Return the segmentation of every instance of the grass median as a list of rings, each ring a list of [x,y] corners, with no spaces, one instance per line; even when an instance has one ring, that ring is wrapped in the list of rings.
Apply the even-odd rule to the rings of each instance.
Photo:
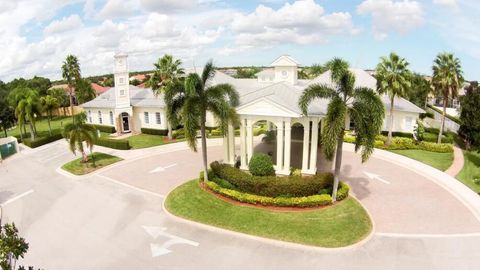
[[[372,229],[372,224],[368,215],[364,208],[354,198],[348,198],[331,206],[314,210],[282,212],[232,204],[224,201],[206,192],[199,187],[198,180],[192,180],[180,186],[170,193],[166,200],[165,205],[168,211],[177,216],[191,220],[238,232],[296,243],[325,247],[341,247],[351,245],[364,239]]]
[[[78,175],[83,175],[97,170],[122,160],[121,158],[103,153],[97,152],[92,153],[94,154],[89,155],[89,159],[86,163],[81,162],[82,158],[78,158],[63,165],[61,168],[73,174]],[[93,158],[95,161],[95,167],[93,164]]]
[[[444,171],[448,169],[451,165],[453,161],[453,152],[445,153],[440,153],[422,150],[388,150],[391,152],[402,155],[421,162],[438,169],[439,170]]]

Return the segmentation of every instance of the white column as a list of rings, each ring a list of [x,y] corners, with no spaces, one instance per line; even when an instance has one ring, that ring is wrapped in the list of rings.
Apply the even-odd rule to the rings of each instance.
[[[283,172],[286,176],[290,174],[291,148],[291,124],[290,120],[289,120],[285,122],[285,134],[284,147],[285,151],[284,156],[284,165]]]
[[[235,165],[235,131],[233,126],[234,125],[230,123],[228,127],[228,137],[229,155],[229,163],[233,165],[234,163]]]
[[[230,164],[229,155],[229,145],[228,134],[224,134],[223,141],[223,163],[228,164]]]
[[[239,167],[243,170],[247,170],[248,168],[247,164],[246,151],[246,143],[247,145],[246,138],[246,119],[241,119],[240,130],[240,141],[241,161],[241,167]]]
[[[311,174],[315,174],[317,169],[316,165],[317,161],[318,141],[318,119],[313,119],[312,128],[311,148],[310,157],[310,163],[309,170]]]
[[[310,142],[309,144],[310,134],[310,121],[307,117],[303,122],[304,130],[303,143],[303,147],[302,166],[302,173],[308,173],[309,165],[309,158],[308,160],[309,154],[309,148]]]
[[[254,120],[250,119],[245,120],[247,121],[246,128],[247,128],[246,133],[247,131],[247,163],[249,162],[253,154],[253,121]]]
[[[276,140],[277,144],[276,159],[277,159],[276,166],[276,173],[280,173],[283,169],[283,149],[284,143],[283,136],[284,128],[283,121],[279,121],[276,125],[277,125],[277,133]]]

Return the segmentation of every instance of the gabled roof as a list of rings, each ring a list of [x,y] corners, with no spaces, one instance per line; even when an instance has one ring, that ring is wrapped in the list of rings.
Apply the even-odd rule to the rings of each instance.
[[[130,85],[129,89],[131,106],[138,107],[157,107],[162,108],[165,106],[163,96],[159,95],[157,98],[153,93],[152,88],[141,88],[131,85]],[[87,108],[115,108],[115,87],[113,87],[108,90],[94,99],[81,105],[82,107]]]
[[[288,55],[282,55],[273,61],[270,66],[274,67],[277,66],[298,66],[300,65],[295,59]]]

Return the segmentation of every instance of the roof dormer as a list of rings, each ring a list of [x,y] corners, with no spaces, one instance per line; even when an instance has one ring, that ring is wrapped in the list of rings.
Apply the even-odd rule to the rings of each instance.
[[[285,81],[293,85],[297,84],[298,74],[298,69],[299,63],[294,59],[290,56],[286,55],[282,55],[274,61],[270,65],[274,70],[274,78],[275,82]]]

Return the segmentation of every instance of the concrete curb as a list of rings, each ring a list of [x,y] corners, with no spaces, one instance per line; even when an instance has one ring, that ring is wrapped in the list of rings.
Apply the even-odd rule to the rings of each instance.
[[[180,184],[167,194],[166,193],[165,198],[162,203],[162,209],[166,214],[167,216],[176,221],[189,225],[198,227],[211,232],[220,233],[241,238],[257,241],[267,244],[285,248],[291,248],[301,250],[322,252],[329,253],[343,251],[349,251],[361,248],[376,235],[375,231],[376,231],[375,223],[369,211],[353,196],[350,196],[358,202],[367,213],[372,223],[372,228],[369,234],[365,238],[358,242],[349,246],[332,248],[313,246],[290,242],[283,241],[244,233],[230,230],[194,221],[177,216],[168,211],[165,206],[165,203],[170,193],[180,186]]]

